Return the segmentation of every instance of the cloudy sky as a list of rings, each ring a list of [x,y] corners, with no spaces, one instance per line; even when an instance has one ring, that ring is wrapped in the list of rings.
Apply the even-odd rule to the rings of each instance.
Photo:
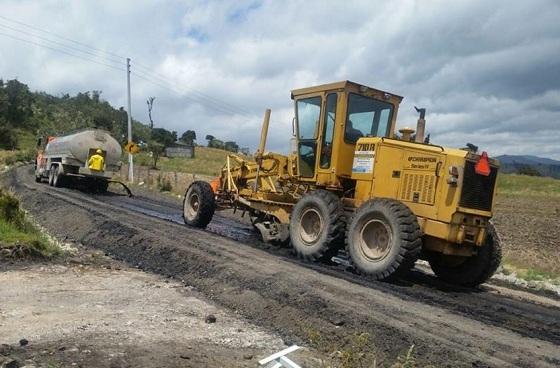
[[[287,151],[293,112],[290,89],[347,79],[405,96],[398,116],[399,126],[415,125],[414,104],[427,108],[427,124],[433,143],[450,146],[462,146],[467,142],[473,142],[491,154],[530,154],[560,159],[560,2],[555,0],[509,1],[310,1],[108,1],[0,0],[0,78],[17,78],[34,89],[56,94],[95,90],[103,91],[102,96],[116,107],[126,105],[125,57],[132,58],[132,116],[147,122],[146,98],[156,96],[153,115],[156,125],[180,132],[194,128],[201,143],[207,133],[226,140],[236,140],[242,146],[256,147],[264,108],[272,108],[269,149]]]

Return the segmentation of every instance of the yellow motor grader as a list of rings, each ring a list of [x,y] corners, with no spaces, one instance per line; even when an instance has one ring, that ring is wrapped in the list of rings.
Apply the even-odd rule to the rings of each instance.
[[[396,133],[396,116],[402,97],[383,91],[348,81],[292,90],[295,109],[290,155],[264,152],[271,110],[265,113],[259,149],[253,158],[232,154],[228,156],[220,177],[211,183],[196,181],[189,186],[184,197],[184,220],[190,226],[205,227],[211,220],[215,210],[234,208],[246,211],[266,242],[289,242],[299,257],[312,261],[330,258],[345,246],[351,262],[357,271],[377,279],[385,279],[409,270],[419,258],[427,259],[436,275],[447,282],[464,286],[475,286],[484,282],[494,273],[500,264],[501,252],[498,238],[491,223],[498,164],[484,152],[480,155],[470,150],[452,149],[428,143],[424,136],[425,124],[425,109],[416,109],[420,114],[416,129],[405,128]]]

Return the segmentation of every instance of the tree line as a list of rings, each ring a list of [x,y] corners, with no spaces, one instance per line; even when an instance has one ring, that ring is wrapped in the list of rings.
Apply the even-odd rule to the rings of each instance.
[[[0,79],[0,149],[14,149],[22,148],[21,136],[34,137],[65,134],[78,129],[93,127],[107,130],[124,145],[127,141],[127,111],[122,107],[117,109],[101,98],[102,92],[97,90],[81,92],[73,96],[66,94],[55,96],[42,92],[36,92],[30,91],[29,87],[16,79],[4,81]],[[148,101],[150,120],[149,126],[133,119],[133,141],[142,143],[155,155],[160,156],[167,148],[179,142],[189,145],[194,145],[197,138],[195,130],[187,130],[179,137],[177,132],[154,126],[151,117],[151,110],[155,99],[151,96]],[[236,142],[230,141],[223,142],[211,135],[207,135],[208,146],[238,153],[239,148]]]

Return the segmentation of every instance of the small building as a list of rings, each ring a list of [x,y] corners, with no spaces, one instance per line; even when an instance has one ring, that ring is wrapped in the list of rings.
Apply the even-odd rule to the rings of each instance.
[[[195,149],[194,145],[190,145],[178,142],[177,142],[170,146],[165,149],[165,155],[168,157],[173,157],[194,158],[195,156]]]

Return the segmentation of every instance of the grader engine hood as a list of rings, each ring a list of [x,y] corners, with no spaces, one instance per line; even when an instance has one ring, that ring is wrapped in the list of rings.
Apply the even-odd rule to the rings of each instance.
[[[352,178],[356,180],[356,197],[359,202],[374,197],[395,198],[405,203],[419,216],[441,221],[451,221],[456,212],[464,212],[491,218],[498,166],[497,161],[489,159],[486,154],[478,155],[463,150],[444,148],[439,146],[415,143],[385,138],[372,137],[362,138],[357,142],[352,168]]]

